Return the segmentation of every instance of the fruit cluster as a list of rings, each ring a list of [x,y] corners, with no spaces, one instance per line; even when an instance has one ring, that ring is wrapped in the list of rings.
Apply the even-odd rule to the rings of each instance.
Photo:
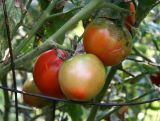
[[[89,100],[93,98],[100,92],[104,85],[106,76],[105,66],[112,66],[120,64],[126,57],[130,54],[132,46],[130,31],[131,29],[129,25],[133,25],[135,21],[133,16],[128,16],[125,23],[126,27],[121,28],[111,21],[103,18],[99,18],[91,22],[86,28],[84,34],[83,43],[86,54],[79,54],[75,55],[69,59],[66,59],[66,55],[64,51],[56,49],[49,50],[41,54],[38,58],[35,64],[33,74],[35,83],[38,89],[45,95],[59,98],[63,98],[65,97],[72,100],[80,101],[84,101]],[[132,8],[133,6],[131,6],[131,10],[133,13]]]

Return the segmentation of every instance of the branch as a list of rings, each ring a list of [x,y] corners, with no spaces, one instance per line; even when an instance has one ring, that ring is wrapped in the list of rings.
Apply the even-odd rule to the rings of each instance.
[[[125,73],[130,76],[135,77],[133,74],[122,68],[119,68],[119,70],[124,72]]]
[[[27,13],[31,3],[32,3],[32,0],[29,0],[29,1],[26,6],[26,9],[22,15],[20,20],[15,27],[12,33],[12,37],[11,35],[12,39],[13,37],[16,33],[18,29],[22,24],[25,17]]]
[[[129,58],[128,56],[127,60],[134,61],[140,63],[149,65],[157,67],[160,67],[160,64],[158,63],[150,62],[142,60],[135,59],[133,58]]]
[[[49,16],[49,18],[54,18],[55,17],[64,15],[77,10],[83,8],[81,7],[78,7],[74,8],[68,11],[64,12],[56,13],[52,15]]]
[[[133,46],[133,50],[137,53],[136,54],[140,56],[145,60],[149,62],[152,62],[152,60],[151,60],[144,55],[134,47]]]
[[[21,42],[14,51],[14,57],[17,56],[17,55],[20,51],[26,44],[30,42],[30,41],[33,36],[37,31],[43,24],[48,18],[50,14],[50,13],[55,5],[57,4],[55,3],[59,0],[52,0],[52,2],[50,4],[43,13],[39,19],[39,20],[34,26],[30,32],[29,30],[28,37]]]
[[[131,82],[133,80],[134,81],[138,79],[143,77],[148,74],[152,74],[159,73],[157,71],[155,72],[144,72],[135,76],[135,77],[128,78],[123,81],[123,85],[125,83]]]

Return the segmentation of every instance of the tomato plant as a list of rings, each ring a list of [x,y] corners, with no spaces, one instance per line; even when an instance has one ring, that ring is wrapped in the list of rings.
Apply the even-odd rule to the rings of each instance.
[[[98,19],[94,21],[87,26],[84,33],[84,37],[83,41],[86,52],[95,54],[96,55],[102,60],[104,64],[112,66],[115,65],[119,64],[122,60],[130,54],[132,45],[131,38],[131,36],[127,29],[124,28],[123,30],[114,23],[112,21],[104,19]]]
[[[135,14],[135,6],[133,2],[129,2],[129,9],[132,14],[133,12],[133,15],[127,16],[125,19],[125,24],[129,31],[131,31],[131,27],[135,24],[136,19]]]
[[[158,86],[160,86],[160,73],[156,73],[158,74],[154,74],[150,75],[150,80],[151,78],[152,83]]]
[[[66,97],[70,98],[68,99],[83,101],[89,100],[96,96],[99,93],[103,86],[105,81],[105,69],[103,64],[95,55],[91,54],[79,54],[81,55],[77,55],[68,60],[63,63],[61,69],[60,67],[59,76],[59,80],[60,86],[62,90]]]
[[[63,62],[63,60],[58,56],[58,52],[63,58],[65,55],[65,53],[63,51],[59,50],[60,51],[52,50],[48,50],[40,55],[37,60],[35,64],[33,73],[35,82],[37,86],[40,90],[43,93],[48,96],[59,97],[63,97],[63,94],[60,88],[58,80],[58,74],[60,67]]]
[[[24,103],[29,104],[27,105],[33,106],[39,108],[40,108],[48,104],[49,102],[48,101],[44,99],[39,97],[31,96],[23,94],[23,99]],[[31,93],[42,94],[39,90],[32,79],[32,81],[27,80],[27,82],[26,80],[23,86],[23,91],[28,92],[26,93]]]

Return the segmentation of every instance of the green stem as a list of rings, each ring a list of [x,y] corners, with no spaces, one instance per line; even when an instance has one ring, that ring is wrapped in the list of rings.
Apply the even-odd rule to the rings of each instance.
[[[149,62],[151,62],[153,61],[148,58],[138,50],[134,47],[133,48],[133,49],[137,55],[141,56],[143,59]]]
[[[7,90],[3,90],[4,100],[5,104],[4,105],[4,111],[3,120],[5,121],[9,121],[9,117],[10,105],[9,94]],[[6,77],[5,75],[1,80],[1,82],[4,87],[8,87]]]
[[[22,41],[14,51],[14,56],[16,56],[25,45],[30,42],[30,41],[33,36],[37,31],[43,24],[48,18],[50,15],[50,13],[55,5],[57,4],[55,3],[59,0],[53,0],[51,3],[43,13],[39,19],[39,20],[34,26],[30,32],[29,30],[28,37]]]
[[[56,13],[52,15],[49,16],[49,18],[54,18],[55,17],[64,15],[72,12],[82,8],[83,7],[78,7],[74,8],[68,11],[64,12]]]
[[[54,121],[55,120],[55,116],[56,106],[57,102],[55,101],[53,101],[51,106],[50,107],[51,113],[47,113],[46,116],[46,121]]]
[[[64,35],[67,31],[68,30],[73,26],[76,24],[77,24],[77,22],[85,18],[91,14],[94,10],[102,5],[103,5],[104,1],[103,3],[104,0],[92,0],[91,2],[84,7],[84,9],[83,9],[78,13],[74,16],[68,21],[54,34],[47,39],[47,41],[51,41],[54,40],[58,42],[59,43],[64,43],[60,41],[59,40],[58,38]]]
[[[23,13],[20,20],[16,26],[15,27],[12,33],[12,37],[11,35],[12,39],[13,37],[16,33],[18,29],[22,24],[25,17],[31,4],[32,0],[28,0],[30,1],[27,3],[25,12]]]
[[[112,67],[107,77],[106,82],[103,89],[102,90],[100,94],[96,97],[95,102],[100,102],[105,94],[107,89],[108,89],[109,85],[117,70],[117,66],[113,67]],[[90,113],[88,118],[87,121],[94,121],[95,118],[99,107],[97,106],[93,106]]]

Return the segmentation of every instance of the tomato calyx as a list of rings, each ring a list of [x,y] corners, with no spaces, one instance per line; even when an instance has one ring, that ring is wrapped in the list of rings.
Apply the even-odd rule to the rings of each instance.
[[[67,52],[63,51],[60,49],[55,49],[56,51],[57,56],[61,59],[65,61],[67,57]]]

